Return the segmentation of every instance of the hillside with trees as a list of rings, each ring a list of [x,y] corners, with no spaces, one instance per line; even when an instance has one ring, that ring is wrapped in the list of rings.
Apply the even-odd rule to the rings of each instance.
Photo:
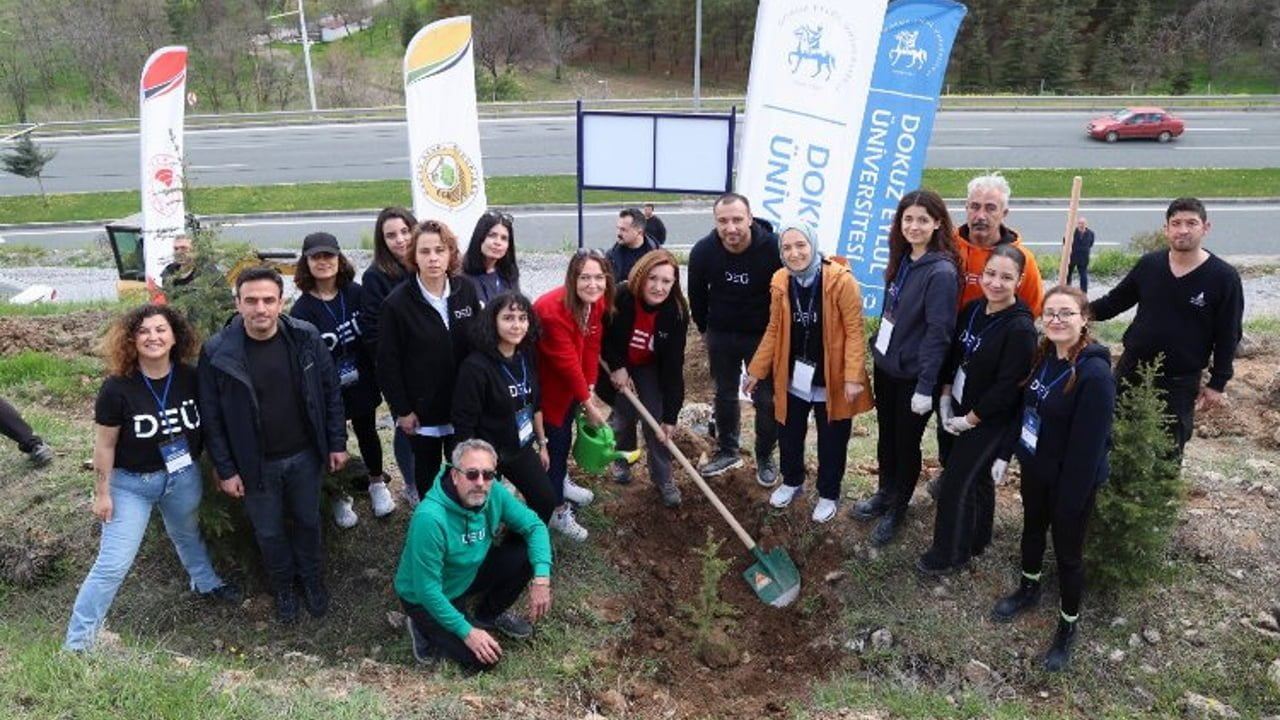
[[[189,88],[199,96],[199,113],[301,109],[307,102],[296,15],[270,18],[297,9],[295,0],[44,0],[36,4],[0,0],[0,123],[135,115],[138,73],[149,52],[168,43],[191,47]],[[948,70],[947,88],[953,93],[1280,92],[1280,0],[972,0]],[[599,75],[688,79],[693,61],[693,2],[684,0],[306,0],[309,33],[319,38],[321,24],[350,31],[350,37],[313,46],[320,104],[326,108],[400,103],[400,54],[415,30],[435,18],[466,12],[475,16],[478,92],[483,100],[583,95],[580,88],[566,87],[567,70],[586,68]],[[756,4],[754,0],[704,0],[702,70],[705,83],[744,90],[750,60]]]

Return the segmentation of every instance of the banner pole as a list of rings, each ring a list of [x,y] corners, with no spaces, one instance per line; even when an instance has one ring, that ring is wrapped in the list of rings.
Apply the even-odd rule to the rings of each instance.
[[[584,204],[583,177],[583,124],[582,101],[580,97],[576,103],[576,163],[577,167],[576,171],[577,211],[577,249],[582,249],[584,245],[584,231],[583,208]]]
[[[1063,285],[1067,284],[1067,276],[1070,256],[1072,249],[1074,237],[1074,232],[1082,186],[1082,176],[1073,176],[1071,194],[1059,263],[1057,283]]]

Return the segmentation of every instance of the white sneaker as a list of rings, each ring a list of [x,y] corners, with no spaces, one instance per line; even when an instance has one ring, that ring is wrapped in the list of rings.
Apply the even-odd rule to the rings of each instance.
[[[383,517],[389,514],[395,510],[396,506],[395,502],[389,490],[385,481],[370,481],[368,490],[371,501],[373,512],[376,517]]]
[[[567,472],[564,478],[564,497],[566,501],[573,503],[580,507],[588,505],[594,500],[594,493],[590,489],[580,486],[573,482]]]
[[[358,522],[358,517],[353,509],[353,499],[349,496],[343,496],[333,503],[334,520],[337,526],[342,529],[348,529],[355,526]]]
[[[402,487],[401,495],[410,509],[416,508],[420,501],[415,482],[412,478],[406,478]]]
[[[549,527],[563,534],[570,539],[579,542],[584,542],[588,536],[588,530],[579,524],[576,519],[572,506],[566,504],[554,511],[550,521]]]
[[[838,507],[835,500],[824,498],[820,498],[813,511],[812,516],[812,520],[817,523],[825,523],[830,521],[836,516]]]
[[[803,492],[803,485],[795,486],[791,486],[784,484],[780,484],[772,493],[769,501],[771,506],[775,508],[786,508],[797,497]]]

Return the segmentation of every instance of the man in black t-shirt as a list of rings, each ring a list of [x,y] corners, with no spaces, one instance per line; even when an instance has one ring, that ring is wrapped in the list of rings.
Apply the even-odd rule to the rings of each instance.
[[[345,420],[338,379],[328,350],[314,325],[281,315],[283,282],[278,272],[268,266],[247,269],[236,278],[237,318],[206,342],[201,354],[199,392],[205,440],[224,493],[244,500],[275,595],[276,616],[283,622],[295,620],[299,608],[294,589],[295,577],[302,580],[306,608],[315,618],[327,613],[329,595],[323,580],[320,531],[320,491],[322,470],[338,471],[347,461]],[[293,522],[286,529],[285,516]]]
[[[617,238],[615,245],[606,252],[617,285],[622,285],[626,283],[631,270],[639,259],[652,250],[658,249],[659,245],[648,233],[644,216],[640,211],[634,208],[628,208],[620,211],[616,224]]]
[[[1105,321],[1137,305],[1136,316],[1123,335],[1124,352],[1115,369],[1121,393],[1129,381],[1135,381],[1137,365],[1164,357],[1156,385],[1165,391],[1166,413],[1173,417],[1169,427],[1178,458],[1193,432],[1195,410],[1216,407],[1223,402],[1226,383],[1232,377],[1234,353],[1242,335],[1243,293],[1240,275],[1231,265],[1201,246],[1211,227],[1202,201],[1186,197],[1174,200],[1167,209],[1164,229],[1170,248],[1145,254],[1113,290],[1090,304],[1092,314],[1097,321]],[[1208,365],[1209,380],[1202,387],[1200,378]]]

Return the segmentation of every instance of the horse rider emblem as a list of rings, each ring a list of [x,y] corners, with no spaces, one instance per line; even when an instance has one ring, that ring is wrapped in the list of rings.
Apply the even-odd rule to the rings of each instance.
[[[812,28],[807,25],[802,25],[793,32],[797,42],[796,48],[788,54],[792,74],[797,73],[803,64],[809,61],[813,62],[813,71],[808,77],[815,78],[825,70],[825,78],[830,79],[835,63],[835,59],[830,52],[826,51],[821,48],[823,28],[819,26]]]
[[[925,49],[916,47],[919,31],[904,31],[896,32],[895,37],[897,45],[889,51],[889,57],[892,65],[896,67],[901,59],[905,57],[909,59],[906,69],[924,68],[928,60],[928,53]]]

